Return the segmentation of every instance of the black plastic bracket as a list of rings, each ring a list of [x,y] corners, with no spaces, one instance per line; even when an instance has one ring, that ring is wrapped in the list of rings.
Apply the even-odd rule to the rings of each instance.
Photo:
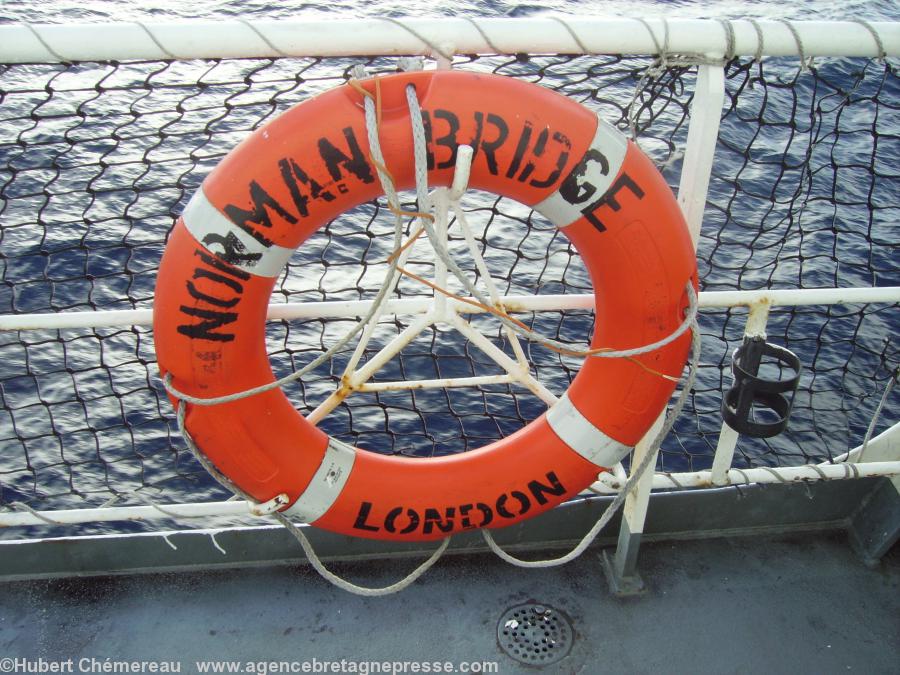
[[[785,348],[768,343],[761,337],[745,337],[743,344],[734,353],[732,360],[732,370],[734,377],[734,384],[723,397],[721,409],[724,422],[739,433],[759,438],[768,438],[779,434],[786,428],[792,407],[794,394],[798,386],[801,367],[799,359],[795,354]],[[765,356],[775,361],[782,375],[786,369],[794,373],[780,379],[767,379],[759,376],[759,368]],[[755,406],[757,411],[767,410],[767,417],[775,420],[757,421],[752,415]],[[784,396],[789,392],[789,397]]]

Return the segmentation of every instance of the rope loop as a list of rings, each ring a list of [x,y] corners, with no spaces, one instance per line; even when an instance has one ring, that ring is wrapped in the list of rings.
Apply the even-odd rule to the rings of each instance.
[[[449,53],[441,46],[411,27],[396,18],[381,16],[379,19],[394,25],[404,30],[414,37],[421,41],[423,45],[429,49],[431,54],[439,56],[452,62],[453,55]]]
[[[806,56],[803,42],[797,29],[789,19],[778,19],[779,22],[786,26],[791,33],[796,43],[798,50],[801,64],[800,69],[800,73],[810,70],[812,67],[813,58]]]
[[[543,568],[559,566],[570,562],[578,557],[589,547],[622,505],[629,494],[634,491],[641,478],[655,461],[661,444],[673,427],[685,404],[693,388],[699,363],[701,347],[699,326],[694,320],[690,325],[692,336],[690,367],[689,374],[674,404],[667,414],[662,427],[648,448],[647,452],[617,495],[582,539],[569,553],[553,559],[529,561],[517,558],[504,551],[495,541],[489,530],[482,530],[483,537],[491,551],[503,560],[515,566],[527,568]]]
[[[758,63],[762,61],[764,49],[764,44],[765,40],[763,31],[759,23],[756,19],[750,18],[748,20],[754,28],[757,38],[757,48],[754,57],[754,61]]]
[[[724,58],[726,63],[731,61],[735,55],[735,42],[736,42],[734,26],[730,19],[720,18],[717,20],[723,28],[725,35],[725,41]]]
[[[877,60],[883,63],[887,55],[882,38],[869,21],[861,18],[854,18],[852,21],[866,28],[871,35],[876,45],[878,52]]]

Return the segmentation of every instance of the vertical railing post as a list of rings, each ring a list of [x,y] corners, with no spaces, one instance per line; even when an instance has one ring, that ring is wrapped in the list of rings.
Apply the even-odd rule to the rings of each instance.
[[[690,119],[687,142],[680,180],[677,199],[684,215],[695,251],[697,248],[708,192],[722,109],[725,101],[725,87],[724,66],[702,65],[698,67],[696,87],[690,111]]]
[[[723,422],[713,460],[711,471],[711,482],[715,485],[727,485],[727,472],[731,467],[735,451],[739,437],[739,433]],[[744,331],[744,338],[766,337],[766,329],[771,303],[766,300],[750,305]]]
[[[718,134],[721,112],[725,98],[724,65],[699,65],[695,91],[690,111],[690,120],[687,142],[680,180],[678,198],[695,250],[698,244]],[[603,565],[611,592],[616,595],[630,595],[642,592],[644,586],[637,569],[637,559],[651,492],[656,461],[654,456],[647,471],[630,494],[626,498],[616,551],[613,557],[603,551]],[[639,466],[647,452],[658,452],[650,446],[662,426],[665,415],[661,415],[636,446],[632,457],[631,470]]]

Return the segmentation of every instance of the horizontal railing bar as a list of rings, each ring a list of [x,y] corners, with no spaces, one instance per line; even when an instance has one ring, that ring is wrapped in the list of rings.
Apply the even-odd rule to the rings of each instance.
[[[709,291],[698,294],[700,308],[720,308],[751,305],[764,302],[777,306],[889,303],[900,302],[900,287],[867,287],[861,288],[793,289],[746,291]],[[0,330],[13,331],[78,328],[143,326],[152,324],[152,309],[135,310],[114,310],[0,315]],[[353,301],[329,301],[298,303],[278,303],[269,306],[268,316],[269,320],[298,319],[325,319],[354,318],[364,316],[371,306],[371,300]],[[566,295],[504,296],[499,299],[508,312],[556,311],[578,309],[594,309],[594,296],[590,294],[564,294]],[[434,300],[430,297],[395,299],[388,301],[385,314],[419,314],[428,310]],[[461,301],[453,301],[460,314],[482,313],[486,310]]]
[[[371,392],[439,388],[470,387],[493,384],[504,384],[513,383],[517,381],[508,374],[451,378],[444,378],[400,381],[366,382],[355,388],[358,392]]]
[[[224,57],[345,56],[450,53],[547,53],[656,54],[664,44],[672,54],[728,55],[809,56],[881,56],[878,42],[866,26],[848,21],[760,21],[732,20],[730,31],[718,21],[697,19],[638,19],[560,15],[522,18],[384,18],[208,20],[154,21],[123,23],[12,24],[0,26],[0,62],[10,63],[144,59],[187,59]],[[887,56],[900,56],[900,22],[872,22],[868,24],[877,32]]]
[[[798,306],[877,303],[893,303],[900,302],[900,286],[885,287],[833,288],[811,289],[772,289],[749,291],[709,291],[700,293],[699,306],[708,308],[715,307],[722,308],[738,306],[748,306],[765,302],[773,306]]]
[[[732,468],[725,471],[723,482],[712,482],[712,471],[703,471],[680,473],[655,473],[653,479],[652,489],[699,488],[725,487],[737,485],[803,482],[808,481],[852,479],[879,476],[893,476],[900,475],[900,461],[886,461],[851,464],[840,463],[834,464],[805,465],[794,467],[739,469]],[[604,494],[618,492],[626,482],[610,473],[603,473],[591,488]]]
[[[46,525],[63,525],[93,522],[133,521],[224,516],[250,516],[250,503],[240,500],[218,502],[107,507],[50,511],[0,511],[0,527],[12,527]],[[746,469],[730,469],[727,473],[728,482],[723,485],[713,485],[710,471],[673,474],[654,474],[653,489],[716,487],[757,483],[787,483],[805,481],[833,480],[900,475],[900,460],[857,464],[841,464],[810,466]],[[592,487],[599,492],[612,493],[620,490],[625,481],[611,473],[604,473]]]
[[[139,326],[150,325],[152,321],[152,310],[142,310],[106,310],[19,314],[8,314],[0,315],[0,330],[12,331],[69,329],[74,328],[94,328]]]
[[[183,518],[187,519],[220,516],[251,516],[250,504],[243,500],[214,502],[154,505],[143,505],[29,512],[21,511],[0,512],[0,527],[7,527],[56,524],[63,525],[90,522],[139,521],[169,518]]]

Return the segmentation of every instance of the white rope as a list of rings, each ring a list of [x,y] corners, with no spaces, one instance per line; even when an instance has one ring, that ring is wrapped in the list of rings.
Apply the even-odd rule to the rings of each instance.
[[[399,20],[391,17],[383,17],[377,17],[383,21],[390,23],[404,30],[422,42],[424,46],[430,48],[432,55],[438,55],[448,60],[452,61],[452,55],[445,49],[416,30]]]
[[[276,511],[272,515],[297,539],[313,568],[326,580],[343,590],[366,597],[382,596],[403,590],[415,581],[438,561],[449,544],[450,538],[446,538],[427,560],[405,577],[391,585],[379,588],[369,588],[357,585],[341,578],[326,568],[301,529],[282,513]],[[232,491],[236,495],[252,503],[257,502],[217,469],[197,446],[184,424],[186,405],[180,401],[178,406],[176,419],[187,446],[198,461],[222,486]],[[225,553],[213,536],[213,543],[221,552]],[[52,524],[55,524],[35,512],[35,516]],[[175,550],[176,546],[166,539],[167,543]],[[30,507],[25,506],[26,510],[33,511]]]
[[[445,538],[440,545],[427,560],[405,577],[396,583],[383,587],[375,588],[359,586],[340,577],[329,570],[322,563],[308,539],[301,529],[280,512],[275,512],[275,516],[299,542],[311,564],[322,577],[337,587],[354,594],[366,597],[373,597],[382,596],[398,592],[406,588],[413,583],[433,566],[441,557],[450,543],[451,537]]]
[[[894,385],[900,377],[900,367],[897,367],[892,374],[886,386],[885,390],[869,424],[860,452],[856,460],[857,463],[861,463],[868,446],[868,445],[884,406]]]
[[[178,59],[178,56],[167,49],[143,22],[137,21],[139,22],[135,22],[144,32],[161,52],[168,58],[174,60]]]
[[[249,29],[265,44],[276,54],[281,57],[286,57],[289,55],[274,44],[261,30],[245,19],[238,18],[237,21]]]
[[[754,29],[757,37],[757,48],[754,57],[754,62],[760,62],[763,57],[765,39],[763,31],[760,25],[756,19],[748,18],[747,20],[750,22]]]
[[[657,57],[653,64],[646,68],[636,84],[631,100],[626,107],[626,117],[630,136],[633,141],[638,142],[637,123],[640,112],[639,106],[635,110],[635,106],[641,93],[645,90],[647,81],[655,79],[660,74],[665,71],[668,60],[668,43],[669,37],[668,24],[664,22],[664,41],[661,45],[653,29],[645,18],[638,17],[637,19],[646,29],[655,47]]]
[[[54,58],[61,62],[67,62],[67,59],[65,58],[52,48],[40,34],[35,27],[35,26],[28,22],[23,24],[27,29]]]
[[[593,542],[623,503],[630,492],[634,489],[644,473],[656,459],[659,448],[673,426],[685,404],[693,386],[699,362],[701,346],[699,327],[695,321],[692,326],[692,351],[689,375],[672,408],[668,413],[662,428],[652,442],[640,464],[633,471],[626,483],[594,525],[584,536],[577,546],[568,553],[560,557],[544,560],[528,561],[516,558],[504,551],[495,541],[489,530],[483,529],[482,534],[490,550],[503,560],[515,566],[529,568],[543,568],[563,565],[579,557]]]
[[[804,44],[800,35],[797,29],[791,21],[787,19],[777,19],[777,21],[785,25],[792,35],[796,43],[798,49],[801,66],[800,67],[800,72],[808,71],[811,67],[813,62],[813,57],[807,57],[805,51]]]
[[[724,58],[726,63],[731,61],[735,56],[735,32],[733,24],[729,19],[719,18],[718,21],[723,28],[725,35],[725,43]]]
[[[416,194],[419,212],[429,214],[431,210],[430,197],[428,193],[427,140],[421,113],[414,85],[410,84],[406,88],[406,95],[411,121],[412,128]],[[420,217],[419,222],[428,229],[433,219]],[[380,146],[377,153],[381,153]]]
[[[36,510],[25,502],[11,502],[8,506],[17,511],[23,511],[27,512],[37,519],[49,525],[64,525],[65,523],[53,519]]]
[[[881,36],[872,25],[871,23],[864,19],[860,18],[850,19],[867,29],[871,35],[876,45],[878,52],[878,61],[884,61],[886,57],[886,51]]]
[[[582,54],[589,54],[590,51],[577,34],[573,27],[564,19],[558,16],[553,15],[546,17],[562,25],[572,38],[575,43]]]
[[[505,52],[493,43],[491,39],[480,24],[473,18],[466,16],[465,17],[461,17],[474,27],[493,53],[498,54],[504,54]]]

